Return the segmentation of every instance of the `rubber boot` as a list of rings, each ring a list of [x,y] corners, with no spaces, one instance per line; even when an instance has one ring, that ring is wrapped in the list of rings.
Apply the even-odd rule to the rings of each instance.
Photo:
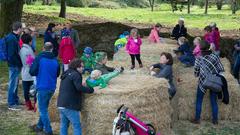
[[[25,104],[27,108],[27,110],[33,110],[34,109],[30,100],[28,102],[27,100]]]

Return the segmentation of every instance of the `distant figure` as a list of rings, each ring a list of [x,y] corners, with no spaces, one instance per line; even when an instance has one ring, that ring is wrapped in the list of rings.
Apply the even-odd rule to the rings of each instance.
[[[201,38],[200,37],[196,37],[193,42],[193,43],[195,47],[193,51],[193,54],[195,57],[196,58],[201,56],[201,52],[200,47]]]
[[[178,40],[178,38],[183,36],[184,37],[188,36],[187,35],[187,30],[184,25],[184,19],[182,18],[181,17],[178,21],[178,23],[174,28],[171,35],[174,39]]]
[[[239,71],[240,73],[240,40],[238,40],[234,47],[235,49],[233,57],[234,55],[234,61],[233,74],[234,76],[237,80],[240,85]]]
[[[162,52],[164,53],[161,53],[160,62],[156,64],[155,64],[150,67],[151,75],[156,77],[159,78],[164,78],[168,80],[169,85],[168,90],[170,100],[171,99],[173,98],[176,92],[176,88],[173,82],[173,72],[172,68],[173,62],[173,58],[171,54],[166,52]],[[152,70],[155,68],[159,69],[161,70],[157,73]]]
[[[153,27],[153,29],[151,31],[150,35],[149,35],[148,39],[150,42],[151,43],[160,43],[160,38],[159,34],[162,27],[162,25],[158,23]]]
[[[48,27],[45,32],[44,35],[44,43],[49,42],[51,42],[53,46],[53,53],[56,58],[58,55],[58,50],[59,52],[58,48],[59,50],[58,38],[55,32],[55,27],[57,26],[53,23],[50,23],[49,22]]]
[[[213,22],[209,25],[212,29],[212,36],[215,47],[215,52],[213,53],[216,53],[219,57],[220,53],[220,32],[215,22]]]
[[[114,53],[117,53],[119,49],[125,47],[125,45],[126,45],[129,38],[129,32],[128,31],[124,31],[123,34],[122,33],[116,41],[115,40],[114,47]]]
[[[92,48],[90,47],[85,47],[83,54],[81,57],[81,59],[84,65],[84,69],[82,73],[83,74],[85,74],[85,72],[91,73],[93,70],[94,65],[95,67],[95,59]]]
[[[36,52],[36,39],[37,33],[35,27],[31,27],[29,28],[24,28],[23,33],[24,34],[30,34],[32,38],[32,45],[31,46],[34,52]],[[21,39],[20,38],[19,45],[20,43],[20,48],[22,48],[23,43]]]
[[[9,75],[8,92],[8,109],[11,110],[20,110],[19,106],[20,104],[18,95],[18,91],[19,75],[21,71],[22,65],[21,59],[19,54],[20,50],[19,41],[20,35],[22,32],[22,23],[20,22],[14,22],[12,26],[12,32],[7,35],[5,39],[7,41],[5,41],[7,46],[8,64],[9,71]]]
[[[72,24],[69,22],[65,24],[65,29],[64,27],[61,31],[61,37],[65,36],[63,35],[64,31],[69,31],[70,32],[70,36],[73,42],[73,44],[76,50],[79,46],[80,45],[80,41],[78,31],[72,28]]]
[[[129,38],[126,46],[126,50],[130,56],[131,58],[131,62],[132,64],[131,69],[134,69],[135,67],[135,58],[136,58],[139,64],[140,69],[141,68],[143,67],[142,62],[140,56],[141,51],[140,53],[142,42],[142,41],[139,34],[137,29],[135,28],[131,30],[130,34],[130,38]]]

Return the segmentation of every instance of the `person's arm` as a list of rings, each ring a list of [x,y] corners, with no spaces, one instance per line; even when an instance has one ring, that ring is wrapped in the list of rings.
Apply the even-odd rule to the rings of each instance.
[[[33,63],[30,68],[29,72],[31,76],[37,76],[38,75],[39,67],[39,63],[41,58],[39,56],[37,57],[36,58],[33,62]]]
[[[187,35],[187,29],[184,27],[182,30],[181,36],[182,36],[186,37]]]
[[[163,66],[159,63],[152,65],[153,68],[157,68],[161,69],[162,67]]]
[[[78,92],[79,91],[80,91],[84,93],[93,93],[94,91],[94,89],[92,88],[86,87],[82,85],[82,76],[81,75],[77,73],[73,73],[71,77],[72,80],[74,85]]]
[[[116,69],[112,67],[105,66],[107,70],[107,71],[112,72]]]
[[[126,45],[126,51],[129,51],[130,41],[129,39]]]
[[[235,44],[234,46],[235,50],[240,51],[240,47],[238,47],[238,44]]]
[[[200,58],[197,58],[195,62],[194,69],[194,73],[195,77],[198,77],[200,73]]]
[[[140,47],[142,45],[142,41],[140,37],[138,37],[138,43],[137,43]]]
[[[153,34],[156,41],[158,44],[160,42],[160,38],[157,31],[153,31],[155,32]]]
[[[74,43],[75,47],[78,47],[80,43],[79,34],[78,36],[78,31],[76,30],[74,30]]]
[[[167,67],[162,68],[159,73],[154,75],[155,77],[160,78],[167,78],[171,73],[171,67],[169,66],[165,66]]]

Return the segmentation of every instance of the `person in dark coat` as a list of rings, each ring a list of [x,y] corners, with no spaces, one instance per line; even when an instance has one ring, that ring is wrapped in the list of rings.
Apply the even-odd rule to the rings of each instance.
[[[56,33],[54,32],[55,30],[56,25],[54,23],[50,23],[49,22],[48,27],[45,32],[44,35],[44,43],[49,42],[51,42],[53,45],[53,53],[56,58],[58,56],[58,52],[59,46],[57,39],[58,40]]]
[[[82,84],[82,74],[84,67],[83,62],[79,59],[74,59],[74,60],[70,62],[68,70],[64,72],[62,76],[61,77],[61,81],[58,99],[57,104],[60,114],[60,118],[61,122],[60,127],[60,134],[63,135],[67,135],[68,131],[69,123],[71,123],[73,127],[73,134],[76,135],[81,135],[82,133],[80,120],[80,116],[79,114],[81,110],[82,98],[82,94],[85,93],[93,93],[95,89],[87,87]]]
[[[171,35],[174,39],[178,40],[178,38],[183,36],[184,37],[188,36],[187,35],[187,30],[184,25],[184,19],[182,18],[181,17],[178,21],[178,23],[174,28]]]

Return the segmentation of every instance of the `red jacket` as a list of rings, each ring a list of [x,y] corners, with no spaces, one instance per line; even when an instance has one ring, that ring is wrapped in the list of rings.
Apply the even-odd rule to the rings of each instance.
[[[76,53],[73,43],[72,39],[69,37],[63,37],[60,43],[59,50],[59,57],[62,61],[63,64],[69,64],[71,60],[72,60],[76,57]]]

